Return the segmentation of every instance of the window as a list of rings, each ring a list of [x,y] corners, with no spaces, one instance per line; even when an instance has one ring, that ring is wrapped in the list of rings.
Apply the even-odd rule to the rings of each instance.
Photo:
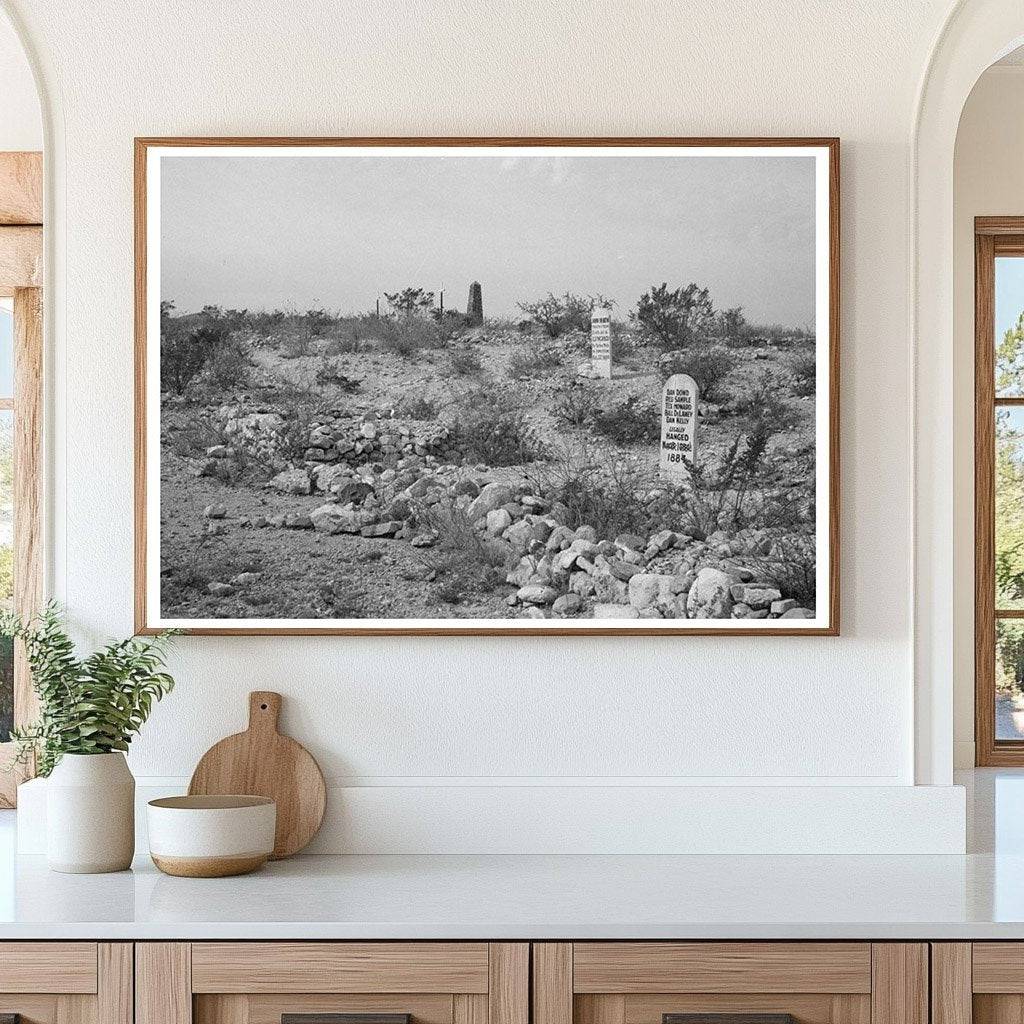
[[[1024,765],[1024,218],[977,218],[976,222],[975,479],[976,546],[975,639],[976,676],[976,762],[980,765]]]

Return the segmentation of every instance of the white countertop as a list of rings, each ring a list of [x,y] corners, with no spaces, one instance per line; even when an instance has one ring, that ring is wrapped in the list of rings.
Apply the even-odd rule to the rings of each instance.
[[[399,856],[303,857],[272,864],[252,876],[218,880],[186,880],[165,876],[141,861],[134,871],[97,877],[51,874],[40,857],[21,858],[0,882],[0,938],[189,939],[622,939],[865,938],[891,939],[1024,938],[1024,856],[973,855],[876,857],[532,856]]]

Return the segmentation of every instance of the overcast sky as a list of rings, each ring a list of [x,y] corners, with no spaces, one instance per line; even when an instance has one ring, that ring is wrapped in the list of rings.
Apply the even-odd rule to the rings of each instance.
[[[667,281],[672,288],[693,281],[709,287],[716,307],[742,306],[751,322],[814,326],[814,162],[812,157],[757,157],[407,156],[164,157],[161,163],[161,298],[174,300],[180,312],[196,310],[207,304],[254,309],[323,307],[345,313],[371,310],[378,295],[410,286],[445,292],[445,306],[465,309],[470,281],[481,281],[485,315],[517,315],[516,303],[566,291],[613,296],[623,316],[652,284]]]

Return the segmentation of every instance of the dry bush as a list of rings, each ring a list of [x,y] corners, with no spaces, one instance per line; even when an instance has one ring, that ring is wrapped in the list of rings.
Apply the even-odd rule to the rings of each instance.
[[[467,595],[488,593],[504,583],[510,554],[510,547],[499,539],[479,533],[465,511],[450,499],[428,507],[420,516],[421,525],[436,532],[438,539],[435,546],[423,559],[437,571],[441,581],[437,594],[442,600],[452,603],[461,602]]]
[[[451,434],[454,444],[462,450],[466,459],[471,462],[480,462],[497,467],[531,463],[545,456],[545,447],[539,435],[524,412],[517,408],[502,409],[494,400],[494,396],[484,392],[475,392],[464,396],[451,424]]]
[[[515,380],[520,380],[548,375],[552,372],[562,368],[562,358],[561,353],[556,347],[546,345],[535,348],[523,346],[516,350],[511,356],[508,371],[509,377]]]
[[[482,363],[477,353],[467,346],[459,346],[450,353],[450,367],[453,374],[461,376],[469,376],[477,374],[482,370]]]
[[[779,535],[772,542],[769,556],[743,557],[743,564],[757,571],[759,578],[774,585],[784,596],[796,599],[799,605],[814,610],[817,591],[817,558],[814,534]]]
[[[814,349],[805,349],[792,352],[785,362],[786,368],[794,380],[793,393],[799,397],[812,397],[816,392],[817,357]]]
[[[597,390],[591,385],[578,382],[571,382],[568,388],[560,394],[553,404],[551,410],[556,419],[569,426],[578,427],[590,426],[599,410],[599,398]]]
[[[727,377],[737,365],[737,357],[724,346],[714,345],[674,353],[671,358],[667,357],[660,362],[662,375],[666,378],[674,374],[686,374],[693,378],[698,387],[698,396],[700,400],[711,402],[723,401],[728,397],[723,386]]]
[[[661,441],[661,413],[657,406],[634,395],[617,405],[605,410],[598,410],[591,419],[593,430],[617,444],[624,445]]]
[[[421,351],[427,349],[435,349],[441,346],[442,341],[437,324],[426,318],[414,315],[392,319],[380,318],[378,325],[378,329],[384,349],[406,359],[412,359]]]
[[[354,393],[361,388],[362,380],[349,377],[341,371],[337,360],[322,356],[315,375],[316,384],[323,386],[333,386],[346,393]]]
[[[428,399],[421,397],[404,396],[396,405],[394,410],[397,417],[420,421],[427,421],[437,419],[439,411],[435,403]]]
[[[768,369],[761,374],[752,386],[734,399],[730,407],[733,414],[747,421],[750,432],[758,430],[762,424],[773,434],[795,425],[800,419],[799,413],[790,404],[784,396],[792,393],[793,385],[791,376]]]

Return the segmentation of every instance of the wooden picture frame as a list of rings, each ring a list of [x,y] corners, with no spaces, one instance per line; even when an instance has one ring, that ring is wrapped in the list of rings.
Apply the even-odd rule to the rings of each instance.
[[[996,408],[1024,407],[1024,397],[996,396],[996,259],[1000,257],[1024,257],[1024,216],[980,216],[975,218],[975,614],[975,760],[977,767],[1019,767],[1024,765],[1024,741],[996,738],[996,632],[998,620],[1022,622],[1024,609],[996,608],[996,485]]]
[[[368,138],[227,138],[148,137],[135,139],[135,563],[135,613],[137,633],[150,634],[171,626],[202,635],[431,635],[660,636],[669,635],[834,636],[839,634],[840,585],[839,360],[840,303],[839,140],[835,138],[510,138]],[[546,620],[450,618],[365,620],[358,618],[303,620],[215,617],[178,618],[163,614],[160,605],[159,504],[154,504],[153,454],[160,452],[153,403],[159,402],[160,376],[155,357],[160,350],[159,300],[173,296],[155,296],[154,235],[149,226],[160,215],[159,160],[180,155],[296,154],[309,149],[333,155],[370,152],[392,155],[411,148],[429,155],[480,147],[490,148],[496,156],[517,151],[529,157],[544,149],[585,153],[604,148],[614,153],[687,156],[709,155],[762,157],[789,154],[815,158],[815,329],[813,335],[816,355],[815,442],[815,528],[817,560],[814,571],[816,607],[806,619],[646,619],[632,620],[559,618]]]

